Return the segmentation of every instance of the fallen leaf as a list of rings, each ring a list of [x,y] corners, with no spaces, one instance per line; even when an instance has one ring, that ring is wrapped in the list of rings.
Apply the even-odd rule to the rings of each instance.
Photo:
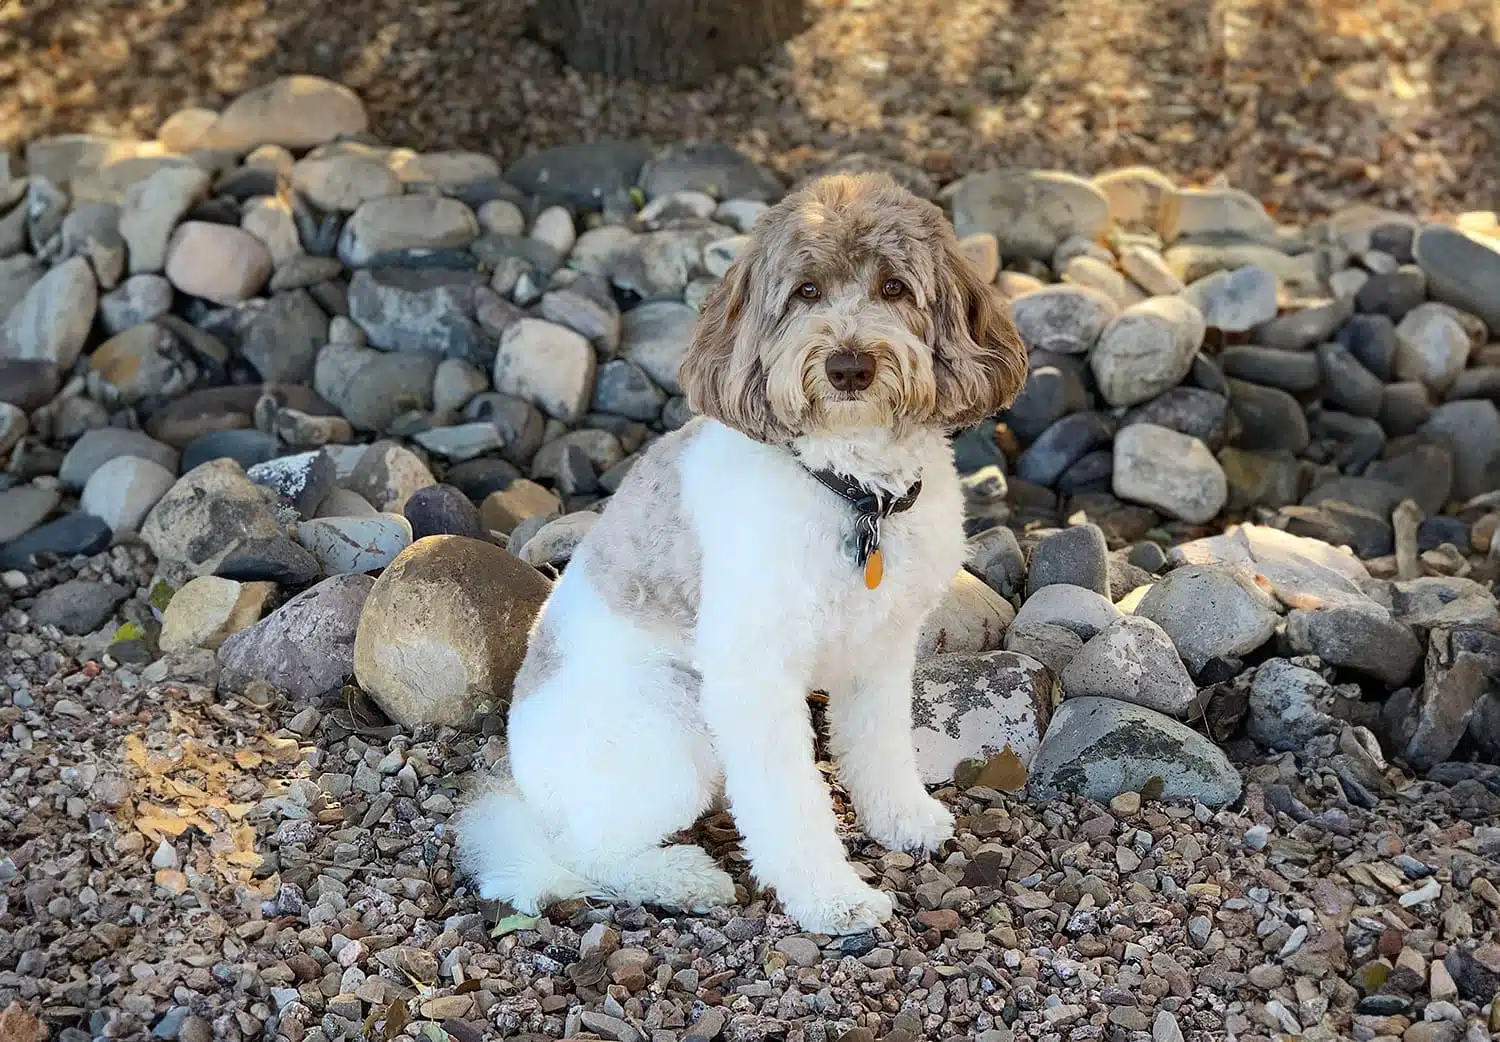
[[[405,1000],[396,1000],[389,1005],[385,1012],[385,1018],[382,1034],[384,1039],[389,1040],[394,1038],[402,1033],[411,1020],[410,1011]]]
[[[490,936],[498,939],[516,931],[530,929],[536,926],[541,917],[517,913],[502,918],[492,930]]]
[[[988,760],[978,774],[975,784],[1002,792],[1013,793],[1020,791],[1026,784],[1029,776],[1027,769],[1011,746],[1007,743],[1002,751]]]
[[[1163,777],[1153,775],[1148,778],[1141,788],[1140,794],[1144,800],[1159,800],[1164,790],[1165,782]]]

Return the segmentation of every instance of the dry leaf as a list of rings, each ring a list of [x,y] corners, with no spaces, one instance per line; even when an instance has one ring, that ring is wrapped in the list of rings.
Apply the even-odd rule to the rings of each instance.
[[[1000,753],[989,759],[979,773],[975,784],[1001,792],[1010,793],[1018,792],[1026,785],[1028,778],[1028,771],[1013,748],[1007,743]]]
[[[1140,790],[1140,794],[1144,800],[1159,800],[1164,790],[1165,782],[1163,777],[1154,775],[1149,777]]]
[[[385,1011],[385,1020],[382,1032],[383,1039],[389,1040],[399,1036],[411,1021],[410,1011],[405,1000],[398,1000],[391,1003]]]

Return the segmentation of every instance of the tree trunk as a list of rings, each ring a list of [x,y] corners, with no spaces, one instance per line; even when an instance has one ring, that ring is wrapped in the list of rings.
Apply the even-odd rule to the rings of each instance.
[[[539,37],[562,53],[567,63],[583,72],[686,86],[699,85],[715,74],[741,65],[758,63],[770,49],[802,31],[806,23],[804,0],[537,0],[531,15]]]

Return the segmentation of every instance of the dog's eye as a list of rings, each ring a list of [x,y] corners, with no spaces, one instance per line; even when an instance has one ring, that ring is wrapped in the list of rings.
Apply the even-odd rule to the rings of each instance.
[[[882,286],[882,295],[887,299],[898,299],[906,295],[908,291],[906,284],[902,280],[895,278],[890,278],[885,281]]]
[[[821,297],[821,289],[816,283],[809,281],[799,285],[795,291],[797,296],[806,301],[818,301]]]

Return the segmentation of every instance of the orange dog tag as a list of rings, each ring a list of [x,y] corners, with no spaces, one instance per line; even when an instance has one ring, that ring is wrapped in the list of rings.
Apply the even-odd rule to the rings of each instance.
[[[883,561],[880,549],[875,549],[870,554],[865,565],[865,582],[867,589],[874,590],[879,586],[883,578]]]

